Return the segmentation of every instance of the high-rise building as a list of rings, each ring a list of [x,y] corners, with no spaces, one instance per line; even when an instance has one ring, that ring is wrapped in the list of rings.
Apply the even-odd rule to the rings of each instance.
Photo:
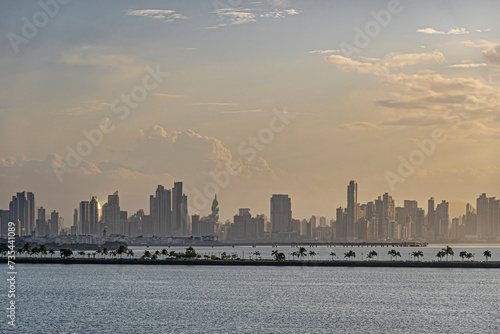
[[[291,225],[292,215],[291,204],[291,200],[288,195],[280,194],[273,194],[271,198],[271,224],[273,233],[288,232],[292,231]]]
[[[17,195],[12,197],[12,200],[9,205],[10,219],[12,221],[18,221],[18,227],[20,235],[29,235],[35,231],[35,201],[34,194],[30,192],[18,192]]]
[[[357,190],[357,183],[351,179],[347,188],[347,236],[348,240],[354,240],[357,236],[357,231],[356,226],[358,219],[358,213]]]
[[[345,209],[341,207],[340,207],[336,209],[336,223],[335,227],[336,233],[336,239],[344,241],[347,237],[347,215]]]
[[[89,235],[90,233],[90,229],[89,208],[89,201],[81,201],[79,207],[79,224],[80,230],[76,233],[83,235]]]
[[[60,230],[60,226],[59,221],[60,223],[60,218],[59,214],[55,209],[51,214],[50,222],[49,226],[50,230],[50,235],[55,236],[59,235]]]
[[[485,240],[494,241],[496,237],[500,236],[500,200],[497,200],[493,197],[488,198],[484,192],[477,200],[477,232],[479,240]]]
[[[108,201],[102,208],[103,212],[102,216],[104,223],[104,228],[106,231],[107,235],[117,234],[119,235],[123,235],[124,229],[123,227],[124,223],[121,218],[123,218],[120,211],[118,190],[112,195],[108,195]]]
[[[45,208],[43,208],[42,206],[38,208],[38,212],[37,219],[45,221],[46,219],[46,212]]]
[[[183,189],[182,191],[183,183],[181,182],[175,182],[171,193],[172,199],[172,232],[173,236],[181,236],[183,237],[188,236],[188,215],[187,196],[183,194]]]
[[[167,236],[172,236],[172,206],[171,191],[166,189],[162,185],[158,185],[155,196],[151,195],[150,198],[150,215],[153,222],[153,235],[162,237]]]
[[[7,237],[8,235],[8,224],[10,220],[10,211],[8,210],[1,210],[0,208],[0,232],[2,237]]]
[[[427,224],[427,230],[428,232],[426,236],[433,240],[437,240],[438,231],[436,221],[435,208],[435,204],[434,197],[431,197],[428,201],[428,205]]]
[[[89,230],[89,234],[92,235],[96,236],[100,234],[99,231],[99,219],[101,207],[99,202],[98,201],[96,196],[92,196],[91,200],[89,203],[88,207],[89,213],[88,212]]]
[[[436,222],[438,234],[436,240],[449,240],[449,225],[450,221],[449,216],[449,203],[444,200],[439,204],[437,205],[435,213],[436,213]]]

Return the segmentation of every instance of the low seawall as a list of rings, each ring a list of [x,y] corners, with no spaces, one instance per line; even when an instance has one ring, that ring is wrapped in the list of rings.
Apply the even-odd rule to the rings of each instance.
[[[500,261],[477,262],[473,261],[466,261],[462,262],[456,261],[437,261],[433,262],[405,261],[307,261],[294,261],[248,260],[176,260],[172,259],[160,260],[120,259],[85,259],[39,258],[16,258],[16,264],[32,263],[43,264],[97,264],[132,265],[178,265],[233,266],[296,266],[319,267],[398,267],[421,268],[495,268],[500,269]]]

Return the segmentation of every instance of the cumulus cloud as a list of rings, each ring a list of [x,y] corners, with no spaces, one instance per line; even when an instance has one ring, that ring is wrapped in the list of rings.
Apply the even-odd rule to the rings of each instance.
[[[461,64],[457,64],[449,65],[446,67],[455,68],[475,68],[487,66],[487,64],[485,63],[463,63]]]
[[[499,65],[500,67],[500,44],[496,44],[498,45],[492,46],[482,52],[483,57],[490,63],[494,65]]]
[[[135,16],[144,17],[152,19],[163,20],[166,22],[172,22],[179,19],[187,19],[187,17],[172,10],[150,9],[142,9],[140,10],[128,10],[126,13],[127,16]]]
[[[487,40],[466,40],[459,43],[461,44],[468,47],[481,48],[488,48],[496,45],[496,44]]]
[[[257,22],[258,19],[264,18],[268,18],[277,19],[300,14],[299,11],[292,8],[288,9],[276,9],[265,11],[264,12],[249,8],[234,8],[230,7],[226,8],[221,8],[211,13],[218,16],[219,20],[224,21],[214,26],[208,27],[204,29],[216,29],[220,27],[235,25],[245,24],[253,22]]]
[[[360,57],[362,61],[354,60],[350,58],[339,55],[330,55],[325,57],[325,61],[333,64],[345,71],[353,70],[362,73],[367,74],[369,73],[381,76],[388,75],[390,74],[392,69],[395,69],[419,64],[434,63],[441,63],[445,61],[443,54],[437,50],[432,53],[413,53],[409,54],[389,53],[383,58],[372,58]]]
[[[451,35],[456,35],[469,34],[469,30],[468,32],[465,28],[455,27],[457,28],[451,28],[447,31],[449,32],[439,31],[438,30],[428,27],[430,28],[417,29],[416,31],[421,33],[428,34],[438,34],[442,35],[446,34]]]
[[[340,52],[343,50],[312,50],[307,53],[312,54],[317,54],[315,53],[323,54],[327,54]]]

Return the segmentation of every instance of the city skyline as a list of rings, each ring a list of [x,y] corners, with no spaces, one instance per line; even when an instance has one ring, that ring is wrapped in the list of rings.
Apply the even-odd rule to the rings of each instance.
[[[270,201],[269,211],[265,213],[257,212],[256,216],[252,218],[251,208],[239,208],[233,219],[219,219],[219,203],[215,194],[211,207],[211,213],[202,217],[195,208],[189,207],[188,196],[183,193],[183,182],[176,181],[171,191],[159,184],[154,194],[149,196],[150,201],[149,214],[142,207],[130,213],[121,209],[118,191],[108,196],[106,203],[101,204],[96,196],[91,196],[91,201],[81,201],[74,210],[72,226],[63,226],[64,220],[57,210],[52,211],[50,220],[45,219],[46,208],[35,205],[35,195],[31,192],[18,192],[12,199],[7,210],[0,210],[0,219],[3,236],[6,231],[7,221],[18,221],[18,234],[23,236],[66,235],[85,235],[105,238],[112,235],[134,237],[190,237],[214,236],[222,240],[291,240],[355,241],[397,240],[428,241],[467,240],[486,240],[493,241],[500,237],[500,200],[483,193],[476,199],[476,209],[472,204],[468,203],[464,212],[457,216],[450,215],[449,201],[436,202],[433,196],[427,200],[427,212],[422,208],[426,204],[406,199],[400,207],[388,192],[368,202],[358,202],[358,185],[356,181],[350,180],[347,186],[345,205],[336,208],[334,217],[311,214],[309,221],[292,213],[292,198],[285,194],[273,194]],[[38,211],[38,219],[34,219],[36,207]]]
[[[184,180],[185,193],[192,198],[214,180],[209,173],[227,172],[227,163],[234,162],[241,173],[232,175],[227,185],[216,191],[223,205],[220,216],[231,217],[240,204],[234,199],[245,196],[245,206],[264,213],[272,193],[288,193],[297,203],[293,211],[304,217],[311,212],[332,217],[332,203],[342,203],[345,180],[354,179],[364,186],[359,199],[365,201],[387,192],[396,198],[410,198],[423,203],[429,196],[450,201],[450,211],[455,211],[453,203],[472,203],[480,192],[495,193],[500,187],[498,146],[499,128],[498,23],[494,14],[500,5],[494,1],[483,7],[463,0],[452,4],[456,19],[439,15],[448,5],[428,1],[404,2],[390,9],[386,1],[364,1],[355,6],[345,3],[282,1],[230,4],[224,1],[225,8],[215,8],[211,1],[192,6],[183,1],[137,3],[126,1],[111,4],[94,1],[91,5],[72,3],[61,5],[57,14],[30,39],[23,36],[24,17],[31,22],[34,14],[44,10],[36,3],[8,2],[1,14],[0,69],[4,75],[0,113],[0,203],[22,188],[39,194],[48,208],[62,204],[61,214],[68,219],[73,214],[69,210],[84,192],[103,198],[116,189],[124,196],[122,206],[129,211],[148,205],[148,199],[139,195],[160,184]],[[13,33],[29,41],[14,46],[9,38]],[[367,26],[379,34],[365,33]],[[203,199],[209,203],[213,193]],[[66,38],[69,33],[79,38]]]

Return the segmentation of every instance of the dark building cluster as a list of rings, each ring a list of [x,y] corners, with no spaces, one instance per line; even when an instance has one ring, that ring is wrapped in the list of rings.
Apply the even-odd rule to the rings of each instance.
[[[232,242],[285,241],[356,242],[409,241],[498,241],[500,237],[500,200],[482,193],[477,200],[475,209],[468,203],[462,216],[450,219],[449,203],[444,200],[437,204],[432,196],[427,202],[427,212],[414,200],[404,200],[403,206],[396,206],[393,197],[386,193],[367,203],[358,203],[358,184],[351,180],[347,187],[347,207],[337,207],[334,219],[328,220],[324,217],[313,216],[309,219],[293,219],[291,198],[286,194],[273,194],[270,200],[270,222],[265,214],[252,215],[249,208],[240,208],[233,218],[224,222],[219,222],[219,203],[215,194],[210,214],[203,216],[196,214],[189,216],[188,207],[188,197],[183,193],[183,182],[176,182],[171,190],[159,184],[155,193],[151,195],[148,216],[142,209],[129,216],[120,206],[118,191],[108,196],[106,203],[101,206],[96,196],[91,196],[90,201],[81,201],[74,210],[72,227],[63,229],[64,220],[55,209],[47,218],[45,208],[35,206],[35,195],[31,192],[21,192],[12,197],[8,210],[0,210],[1,235],[6,237],[8,221],[16,221],[16,234],[20,236],[49,237],[73,236],[78,238],[78,242],[98,243],[107,238],[136,238],[170,240],[177,238],[196,238],[203,240]]]

